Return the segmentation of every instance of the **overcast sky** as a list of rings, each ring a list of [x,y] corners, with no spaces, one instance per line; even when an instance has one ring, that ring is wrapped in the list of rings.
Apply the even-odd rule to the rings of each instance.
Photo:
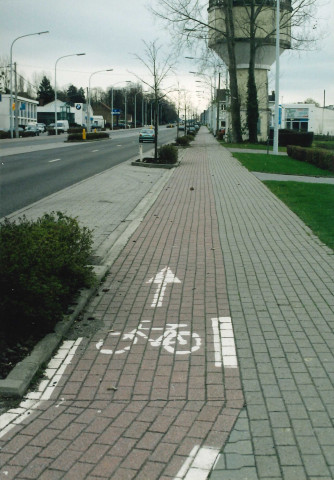
[[[31,81],[34,73],[45,73],[54,85],[55,63],[59,57],[84,52],[85,56],[74,56],[62,59],[57,64],[57,84],[59,88],[73,84],[78,87],[88,88],[90,75],[95,71],[113,68],[113,71],[94,74],[91,78],[91,88],[98,87],[104,88],[117,84],[121,87],[127,81],[137,82],[136,74],[141,78],[148,80],[147,72],[135,55],[144,56],[144,40],[150,42],[156,39],[161,46],[165,56],[170,52],[170,39],[168,33],[146,7],[158,0],[74,0],[0,0],[0,56],[2,60],[9,57],[11,43],[19,36],[42,31],[49,30],[49,34],[28,37],[17,40],[13,46],[13,61],[17,62],[18,70],[26,79]],[[324,89],[326,93],[326,105],[334,104],[334,0],[322,0],[327,6],[318,9],[319,23],[323,31],[328,31],[326,38],[320,41],[315,52],[286,52],[280,57],[280,99],[284,102],[301,102],[310,96],[323,105]],[[180,87],[189,89],[193,96],[192,102],[194,106],[198,101],[200,110],[206,107],[206,99],[204,94],[201,100],[197,100],[195,76],[188,72],[197,69],[196,64],[186,59],[181,55],[176,69],[177,75],[172,75],[166,79],[165,86],[169,87],[179,82]],[[275,89],[275,66],[274,64],[269,76],[269,90]]]

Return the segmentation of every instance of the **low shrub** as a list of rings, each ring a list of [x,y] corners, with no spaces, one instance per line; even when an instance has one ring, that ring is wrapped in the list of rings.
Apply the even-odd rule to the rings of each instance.
[[[194,141],[196,134],[194,134],[191,133],[186,135],[188,137],[189,141],[189,142]]]
[[[0,139],[10,138],[10,132],[4,131],[0,131]]]
[[[334,153],[328,151],[324,149],[310,148],[305,148],[293,145],[293,146],[288,145],[287,150],[288,156],[297,160],[309,163],[314,165],[322,169],[328,170],[334,172]]]
[[[176,139],[176,144],[180,146],[189,146],[190,140],[188,136],[182,136],[177,138]]]
[[[109,138],[109,134],[106,132],[94,132],[90,133],[86,133],[86,140],[97,140],[107,138]],[[85,141],[82,137],[82,130],[81,133],[70,133],[68,136],[68,141]]]
[[[83,128],[84,127],[72,127],[68,129],[67,133],[70,134],[82,134]]]
[[[61,319],[78,292],[80,288],[91,286],[94,281],[94,275],[92,269],[88,264],[92,251],[92,232],[85,227],[80,227],[76,219],[67,216],[60,212],[51,212],[34,221],[28,221],[26,217],[20,218],[17,222],[6,219],[0,224],[0,288],[2,293],[0,301],[0,335],[9,345],[21,337],[40,336],[52,331],[57,321]]]
[[[173,164],[177,163],[178,157],[178,151],[176,147],[172,145],[164,145],[160,147],[158,151],[159,163],[166,164]]]

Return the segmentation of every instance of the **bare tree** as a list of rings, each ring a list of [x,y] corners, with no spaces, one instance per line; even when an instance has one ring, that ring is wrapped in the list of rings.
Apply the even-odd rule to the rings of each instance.
[[[149,73],[149,80],[145,80],[134,73],[135,76],[143,83],[149,87],[152,94],[155,108],[154,109],[155,144],[155,161],[158,157],[158,139],[159,109],[159,102],[168,95],[169,91],[163,90],[163,82],[171,71],[175,62],[174,62],[172,54],[165,56],[162,55],[161,49],[156,40],[152,42],[144,42],[145,48],[144,52],[145,58],[142,57],[136,54],[135,58],[141,62],[145,66]]]
[[[10,60],[8,56],[1,56],[0,59],[0,91],[4,93],[8,93],[10,88]]]

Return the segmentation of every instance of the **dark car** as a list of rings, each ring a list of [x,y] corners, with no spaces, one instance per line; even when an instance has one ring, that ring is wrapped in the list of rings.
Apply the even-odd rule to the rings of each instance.
[[[40,132],[39,128],[36,126],[32,125],[28,125],[25,130],[24,132],[24,136],[39,136]]]

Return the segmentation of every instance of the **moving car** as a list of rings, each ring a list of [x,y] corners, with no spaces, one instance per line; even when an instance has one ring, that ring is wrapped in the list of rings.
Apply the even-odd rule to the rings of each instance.
[[[155,140],[155,130],[152,128],[147,128],[140,130],[139,137],[139,141],[140,143],[147,142],[154,142]]]

